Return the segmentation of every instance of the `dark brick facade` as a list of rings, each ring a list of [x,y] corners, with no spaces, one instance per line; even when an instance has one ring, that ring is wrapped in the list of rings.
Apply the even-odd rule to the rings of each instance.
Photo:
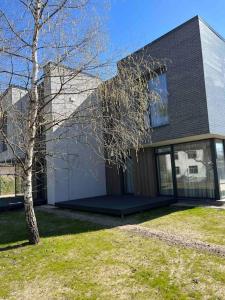
[[[167,125],[155,128],[152,135],[152,142],[157,142],[165,140],[175,139],[184,137],[209,133],[209,126],[205,86],[203,64],[199,23],[200,21],[198,17],[195,17],[178,27],[131,55],[136,55],[146,53],[147,57],[150,55],[154,58],[161,59],[168,59],[167,69],[168,103],[169,124]]]

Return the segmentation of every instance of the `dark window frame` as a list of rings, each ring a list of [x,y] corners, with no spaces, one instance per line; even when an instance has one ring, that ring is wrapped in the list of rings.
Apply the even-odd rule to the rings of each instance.
[[[150,93],[149,85],[149,81],[150,81],[157,77],[165,74],[166,76],[166,84],[167,102],[166,100],[167,108],[167,122],[162,124],[157,125],[153,125],[151,109],[151,103],[149,103],[148,112],[149,117],[150,125],[152,128],[157,128],[169,125],[170,123],[169,115],[168,111],[169,101],[168,94],[169,96],[168,88],[167,71],[166,67],[165,66],[163,67],[158,69],[153,72],[147,76],[147,79],[146,77],[148,87],[147,87]]]
[[[154,154],[155,152],[155,163],[157,166],[157,156],[162,154],[169,153],[171,154],[172,168],[173,179],[174,193],[174,199],[178,198],[177,191],[177,185],[175,169],[175,160],[174,155],[176,151],[174,151],[174,145],[184,144],[195,143],[196,141],[191,141],[179,143],[174,144],[170,144],[166,146],[155,147]],[[216,158],[215,143],[215,139],[213,138],[207,138],[209,139],[204,139],[198,140],[198,141],[202,141],[209,142],[210,144],[212,160],[213,165],[216,165]],[[214,194],[215,196],[209,199],[211,199],[216,200],[220,198],[219,188],[218,179],[217,168],[213,168],[214,170]],[[161,148],[165,148],[163,147],[170,147],[171,151],[169,152],[161,153],[157,153],[157,149]],[[157,192],[158,196],[161,196],[159,192],[158,174],[156,173],[157,188]],[[222,139],[224,146],[224,150],[225,148],[225,139]],[[202,197],[194,197],[197,199],[202,199]],[[156,171],[157,173],[157,169],[156,167]],[[185,198],[187,197],[183,197],[181,198]],[[189,197],[186,198],[189,199]],[[221,139],[216,139],[219,140]]]
[[[199,173],[198,170],[198,166],[196,165],[192,165],[188,167],[189,173],[190,174],[198,174]]]

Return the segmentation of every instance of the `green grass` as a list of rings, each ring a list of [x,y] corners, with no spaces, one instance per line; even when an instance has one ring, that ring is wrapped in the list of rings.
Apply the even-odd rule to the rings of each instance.
[[[60,218],[43,212],[37,214],[42,238],[41,243],[37,246],[24,245],[23,247],[16,247],[26,241],[24,218],[22,212],[0,213],[0,299],[78,299],[82,300],[89,299],[122,299],[126,300],[133,299],[211,299],[225,299],[225,259],[188,249],[170,246],[163,242],[152,239],[147,239],[116,229],[106,229],[90,224],[69,219]]]
[[[182,235],[187,238],[221,245],[225,245],[225,210],[221,209],[216,209],[199,207],[191,208],[179,208],[170,206],[172,207],[168,207],[154,210],[141,214],[137,217],[137,221],[143,223],[140,225],[154,229],[169,232],[169,233]]]

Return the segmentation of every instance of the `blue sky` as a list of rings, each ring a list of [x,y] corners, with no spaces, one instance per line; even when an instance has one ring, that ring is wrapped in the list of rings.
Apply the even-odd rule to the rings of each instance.
[[[142,0],[111,0],[111,9],[108,13],[108,28],[109,40],[112,48],[120,52],[119,56],[123,56],[140,48],[165,33],[194,16],[198,14],[214,28],[218,32],[225,37],[225,0]]]
[[[117,60],[140,48],[184,22],[198,14],[223,36],[225,37],[225,0],[141,0],[92,0],[101,6],[105,1],[110,3],[111,8],[102,14],[106,17],[105,22],[109,45],[108,51],[101,57]],[[14,12],[16,15],[19,11],[18,0],[0,0],[0,8],[9,13]],[[113,65],[112,74],[115,72],[115,65]],[[101,8],[99,12],[103,12]]]

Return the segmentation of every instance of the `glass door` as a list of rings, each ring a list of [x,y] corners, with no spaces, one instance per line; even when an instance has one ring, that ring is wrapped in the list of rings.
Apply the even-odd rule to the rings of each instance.
[[[159,191],[160,195],[174,195],[173,181],[172,168],[171,159],[171,155],[170,153],[166,153],[164,154],[158,154],[157,157],[157,161],[158,177]]]

